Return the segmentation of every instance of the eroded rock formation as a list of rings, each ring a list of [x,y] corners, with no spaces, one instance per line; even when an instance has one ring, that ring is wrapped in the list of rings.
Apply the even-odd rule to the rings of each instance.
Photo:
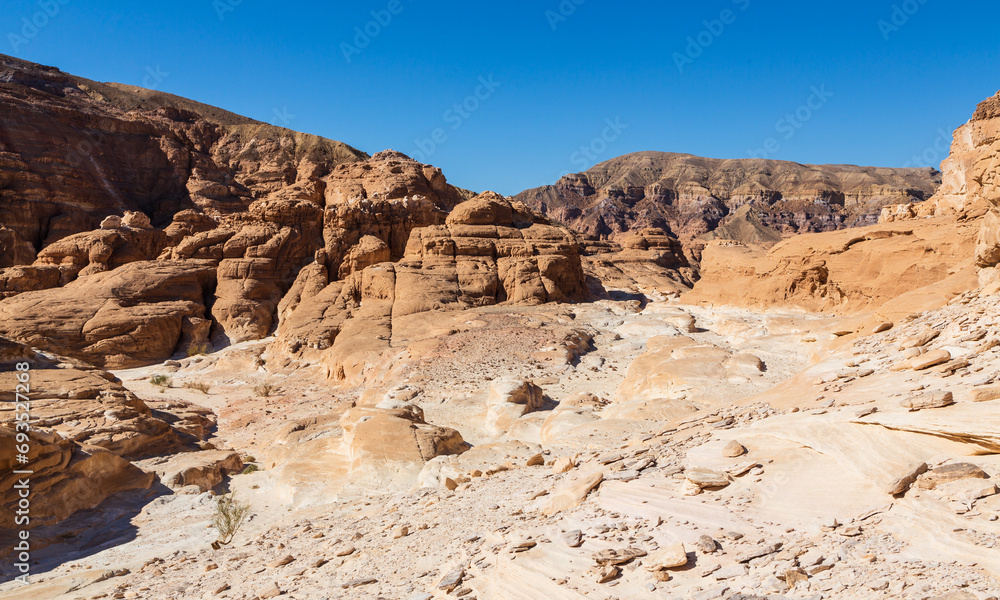
[[[397,262],[376,262],[365,269],[355,270],[357,257],[379,252],[376,244],[363,242],[350,250],[339,271],[349,273],[345,280],[332,280],[320,254],[320,260],[303,269],[279,311],[285,317],[279,326],[275,354],[299,356],[323,352],[333,378],[346,379],[360,367],[351,357],[384,350],[389,344],[394,319],[429,311],[505,304],[534,304],[577,301],[588,297],[575,232],[558,226],[499,195],[488,192],[455,207],[444,223],[412,230],[403,257]]]
[[[0,457],[0,487],[0,526],[13,530],[18,494],[13,486],[18,476],[12,472],[18,468],[15,438],[19,432],[29,436],[29,464],[32,495],[29,528],[61,521],[79,510],[93,508],[117,492],[149,488],[155,477],[136,466],[132,461],[150,456],[194,449],[199,438],[214,421],[210,411],[181,403],[169,407],[151,406],[123,387],[113,375],[75,360],[37,352],[21,344],[0,338],[0,400],[4,401],[0,415],[0,443],[5,450]],[[25,361],[30,364],[28,397],[32,419],[29,432],[18,428],[14,399],[16,364]]]
[[[467,196],[447,183],[440,170],[390,151],[369,158],[344,144],[275,127],[171,95],[122,85],[97,83],[9,57],[0,58],[0,297],[10,299],[1,311],[18,319],[5,320],[0,332],[52,350],[61,350],[107,366],[128,366],[162,359],[210,341],[217,346],[263,337],[274,329],[279,305],[301,269],[316,258],[333,280],[381,261],[401,259],[413,228],[444,224],[447,213]],[[148,295],[195,272],[199,291],[181,281],[170,306]]]

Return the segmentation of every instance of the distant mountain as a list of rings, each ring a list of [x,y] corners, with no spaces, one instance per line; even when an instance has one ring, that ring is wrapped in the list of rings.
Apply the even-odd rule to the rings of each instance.
[[[746,236],[741,241],[772,243],[785,234],[827,231],[876,223],[881,210],[885,205],[924,201],[934,194],[941,182],[940,173],[933,169],[901,169],[836,165],[805,165],[792,162],[760,159],[713,159],[667,152],[640,152],[612,159],[581,173],[566,175],[554,185],[524,191],[515,198],[583,233],[611,239],[623,233],[648,228],[666,229],[676,235],[696,257],[705,240],[715,237]]]

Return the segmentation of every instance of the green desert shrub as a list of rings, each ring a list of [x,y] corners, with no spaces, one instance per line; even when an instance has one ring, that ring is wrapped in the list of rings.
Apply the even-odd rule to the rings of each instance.
[[[229,544],[238,531],[250,516],[250,503],[237,500],[235,493],[218,496],[216,500],[216,510],[213,520],[213,525],[219,533],[218,544],[223,545]]]
[[[166,387],[171,387],[172,382],[171,378],[165,375],[159,374],[161,375],[155,375],[150,378],[150,383],[157,386]]]

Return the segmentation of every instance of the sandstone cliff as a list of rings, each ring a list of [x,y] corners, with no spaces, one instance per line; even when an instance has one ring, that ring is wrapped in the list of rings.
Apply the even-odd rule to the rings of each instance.
[[[519,204],[489,191],[455,207],[443,224],[413,229],[400,261],[388,262],[389,251],[372,238],[363,239],[338,271],[348,277],[337,281],[321,259],[303,269],[279,310],[283,317],[277,331],[276,357],[322,356],[329,374],[337,379],[351,379],[364,364],[364,357],[389,348],[394,321],[406,316],[435,310],[467,308],[500,304],[531,304],[578,301],[588,298],[576,232],[553,224]]]
[[[888,205],[881,210],[879,224],[854,230],[793,237],[768,250],[760,246],[713,242],[706,247],[701,265],[703,277],[687,300],[750,306],[789,306],[842,313],[874,309],[892,300],[880,309],[882,314],[916,312],[941,305],[956,294],[981,285],[990,293],[1000,286],[997,268],[1000,258],[1000,93],[979,105],[970,121],[956,130],[950,156],[942,164],[943,182],[937,193],[926,202]]]
[[[951,215],[960,220],[975,219],[983,215],[982,223],[975,250],[975,264],[981,268],[980,277],[982,284],[994,291],[1000,288],[1000,277],[996,268],[1000,260],[1000,91],[997,94],[979,104],[971,119],[955,131],[950,155],[942,164],[944,175],[942,189],[928,202],[920,207],[891,206],[884,209],[880,219],[884,222],[901,221],[936,215]]]

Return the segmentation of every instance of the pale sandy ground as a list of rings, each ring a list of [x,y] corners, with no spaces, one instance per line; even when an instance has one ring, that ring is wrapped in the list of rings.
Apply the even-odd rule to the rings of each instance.
[[[229,547],[212,551],[212,494],[137,494],[119,499],[92,516],[94,535],[42,550],[32,586],[0,585],[2,598],[255,598],[278,592],[286,598],[692,598],[771,597],[804,598],[932,598],[957,591],[977,600],[997,596],[998,495],[963,503],[937,490],[915,490],[894,499],[884,488],[914,463],[973,462],[995,478],[1000,472],[1000,402],[969,403],[968,389],[990,385],[1000,367],[998,351],[974,352],[997,333],[997,302],[973,298],[856,342],[834,339],[835,320],[818,316],[626,302],[527,308],[496,307],[432,315],[435,335],[420,334],[427,321],[396,328],[390,366],[358,388],[345,388],[320,379],[318,366],[272,373],[257,360],[270,340],[240,345],[210,356],[182,360],[180,369],[160,365],[115,373],[140,397],[186,399],[212,409],[220,419],[213,444],[255,457],[264,470],[234,477],[226,485],[252,504],[254,516]],[[376,402],[388,393],[423,407],[427,423],[458,429],[474,448],[446,466],[456,472],[499,471],[464,482],[455,490],[410,481],[345,480],[347,465],[335,422],[320,430],[307,451],[282,454],[273,441],[291,422],[324,414],[339,415],[355,401]],[[497,438],[482,421],[490,381],[509,376],[534,380],[547,395],[545,410],[524,416],[508,435]],[[943,332],[930,346],[966,355],[971,364],[952,375],[887,370],[903,358],[899,341],[930,326]],[[628,369],[661,336],[693,340],[663,365],[680,365],[682,354],[696,359],[668,385],[659,380],[640,384],[645,400],[619,389],[644,375]],[[719,377],[699,373],[699,357],[753,353],[767,366],[763,372]],[[547,515],[546,504],[577,476],[602,469],[605,481],[579,506]],[[553,436],[544,435],[559,402],[586,391],[609,403],[578,414]],[[618,576],[599,584],[594,553],[631,547],[649,554],[623,565]],[[668,577],[648,571],[652,553],[677,542],[685,542],[690,561]],[[902,398],[933,389],[954,389],[955,406],[909,413],[898,405]],[[728,486],[694,495],[684,473],[696,467],[736,472]],[[638,406],[636,414],[661,415],[694,398],[701,411],[678,419],[620,418],[622,407]],[[564,475],[526,461],[540,452],[546,462],[573,455],[580,465]],[[735,438],[750,451],[740,458],[724,458],[720,449]],[[567,362],[567,341],[591,336],[591,345]],[[437,585],[455,567],[465,574],[450,592]],[[780,542],[783,547],[743,561],[742,552]],[[152,374],[170,374],[173,386],[165,389],[148,382]],[[570,548],[563,537],[580,529],[583,545]],[[269,398],[253,392],[264,381],[278,388]],[[789,590],[785,577],[789,570],[801,571],[801,581]],[[190,381],[210,384],[208,394],[182,387]],[[873,415],[857,417],[866,406],[879,408]],[[959,341],[983,329],[984,339]],[[288,565],[267,566],[288,555]],[[130,572],[98,580],[122,568]]]

